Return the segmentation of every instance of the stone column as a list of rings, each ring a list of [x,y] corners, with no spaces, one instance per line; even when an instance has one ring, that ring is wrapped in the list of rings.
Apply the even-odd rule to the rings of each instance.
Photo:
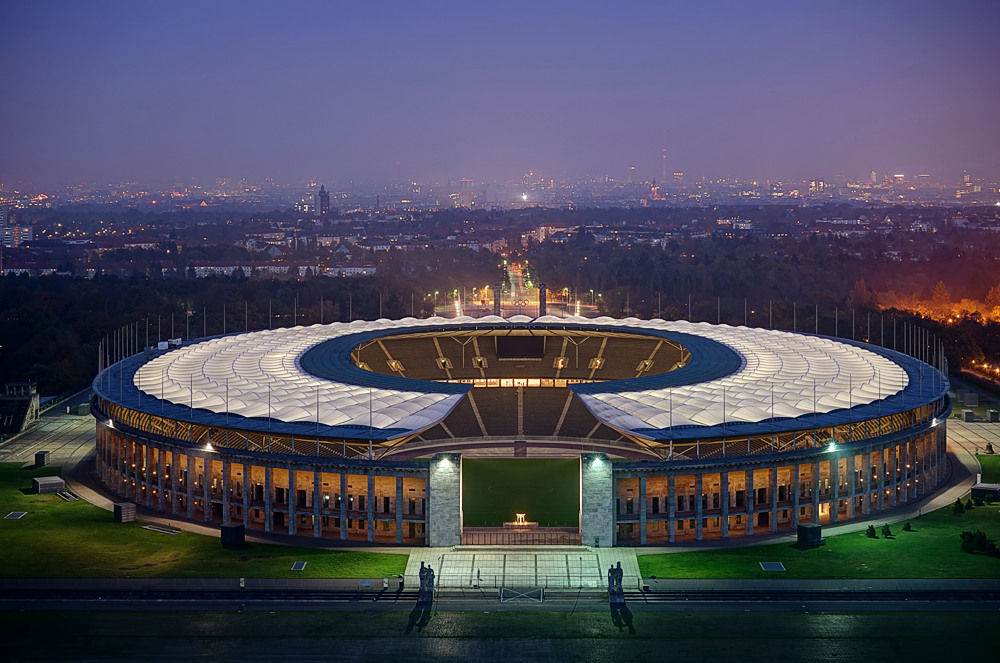
[[[746,506],[747,517],[746,534],[751,537],[754,532],[754,515],[755,499],[754,474],[752,469],[745,470],[746,482],[747,503]]]
[[[403,492],[403,476],[396,476],[395,499],[395,518],[396,544],[403,544],[403,503],[404,499]]]
[[[857,475],[855,467],[856,463],[856,457],[853,452],[847,459],[846,464],[846,472],[849,479],[847,517],[851,519],[855,518],[856,487]]]
[[[839,512],[839,497],[840,493],[839,486],[839,460],[836,456],[829,460],[831,489],[830,514],[830,522],[835,524],[838,520]]]
[[[900,478],[902,502],[905,504],[909,502],[909,491],[912,481],[909,476],[911,468],[907,466],[912,465],[910,449],[910,441],[906,441],[901,446],[902,456],[900,463],[901,476]]]
[[[212,501],[210,480],[213,469],[213,465],[209,457],[202,456],[204,472],[203,470],[203,520],[209,523],[212,519],[213,506]]]
[[[695,476],[695,494],[696,504],[695,517],[696,521],[695,538],[698,542],[702,540],[703,530],[704,511],[703,496],[703,472],[698,472]]]
[[[252,486],[250,477],[251,471],[251,465],[245,462],[242,467],[243,479],[243,503],[242,507],[243,513],[243,523],[247,531],[251,528],[251,494]]]
[[[296,497],[297,493],[295,479],[295,470],[289,467],[288,472],[288,488],[286,492],[286,499],[288,511],[288,533],[292,535],[296,534],[297,529],[296,516]]]
[[[157,451],[157,507],[159,511],[164,511],[165,507],[165,473],[164,450],[160,447]]]
[[[125,495],[126,499],[134,501],[136,490],[133,484],[133,470],[132,466],[134,463],[134,446],[129,439],[125,443]]]
[[[771,468],[770,505],[769,528],[770,532],[777,532],[777,505],[778,483],[778,467],[776,466]]]
[[[639,497],[640,509],[639,513],[640,545],[645,545],[646,541],[646,534],[647,512],[648,507],[647,503],[646,482],[646,476],[644,475],[639,477]]]
[[[103,424],[98,424],[97,428],[106,440],[110,454],[108,480],[106,485],[117,494],[118,492],[115,488],[120,485],[121,465],[118,458],[119,452],[116,439],[114,438]]]
[[[877,472],[878,476],[877,509],[880,512],[885,509],[886,475],[887,471],[885,460],[885,449],[879,449],[878,456]]]
[[[812,468],[812,497],[811,501],[812,509],[811,523],[819,523],[819,462],[814,462]]]
[[[224,525],[228,525],[232,524],[231,513],[231,463],[227,460],[223,458],[222,465],[222,508],[223,516],[222,521]]]
[[[427,532],[427,544],[431,547],[447,547],[461,544],[461,453],[440,453],[434,455],[430,462],[427,490],[427,511],[425,515]]]
[[[141,470],[144,477],[142,483],[145,488],[144,496],[144,504],[148,507],[152,506],[153,480],[152,482],[153,464],[151,461],[151,448],[148,443],[144,443],[142,449],[142,459]]]
[[[321,499],[321,478],[319,469],[315,468],[313,473],[314,477],[313,490],[313,535],[316,539],[322,536],[321,519],[320,515]]]
[[[186,503],[187,518],[193,520],[195,516],[194,489],[196,478],[194,459],[189,450],[186,454],[187,476],[185,484],[186,496]]]
[[[676,519],[675,521],[676,512],[675,475],[668,475],[668,498],[667,502],[668,530],[668,542],[673,543],[675,540]]]
[[[896,447],[895,445],[889,449],[889,459],[888,463],[889,471],[889,475],[888,479],[890,492],[889,499],[889,508],[897,506],[897,487],[899,475],[897,468],[897,462]]]
[[[799,474],[800,472],[800,465],[796,462],[793,466],[794,479],[791,487],[792,491],[792,527],[797,529],[799,522],[800,498],[801,483]]]
[[[180,470],[178,466],[178,453],[175,451],[171,451],[171,483],[172,493],[171,512],[175,514],[179,514],[179,509],[180,501],[178,493],[179,478]]]
[[[271,532],[273,524],[273,495],[272,468],[266,465],[264,470],[265,476],[265,492],[264,496],[265,502],[265,532]]]
[[[864,477],[864,481],[862,486],[864,494],[862,506],[864,515],[870,515],[871,511],[871,498],[875,487],[875,483],[872,477],[872,454],[870,450],[864,454],[865,460]]]
[[[340,475],[340,500],[339,507],[340,539],[345,541],[348,535],[347,518],[348,507],[349,507],[347,492],[347,477],[346,468],[342,468]]]
[[[367,496],[366,501],[367,513],[366,532],[368,542],[374,542],[375,522],[374,516],[375,508],[375,476],[372,474],[373,470],[369,467],[367,478]]]
[[[730,498],[729,493],[728,476],[728,472],[721,472],[720,491],[721,523],[721,534],[722,538],[728,538],[729,534],[729,502]]]

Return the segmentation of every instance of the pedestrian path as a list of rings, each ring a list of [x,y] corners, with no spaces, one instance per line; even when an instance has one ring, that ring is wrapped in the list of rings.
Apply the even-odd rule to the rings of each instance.
[[[627,548],[593,548],[585,546],[514,546],[498,547],[476,546],[458,546],[447,548],[412,548],[405,575],[407,584],[419,583],[418,573],[422,562],[434,570],[436,587],[440,589],[497,588],[598,589],[607,588],[608,569],[621,563],[623,573],[623,586],[632,589],[639,587],[639,570],[634,550]]]

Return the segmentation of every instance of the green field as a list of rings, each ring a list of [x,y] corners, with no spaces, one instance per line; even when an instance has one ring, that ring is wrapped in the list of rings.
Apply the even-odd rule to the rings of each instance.
[[[12,612],[3,616],[8,635],[4,641],[5,659],[22,661],[87,660],[157,661],[200,660],[259,661],[292,660],[491,661],[664,661],[668,660],[766,662],[785,660],[905,661],[995,660],[997,616],[991,612],[885,613],[848,614],[757,611],[721,612],[694,611],[646,612],[638,604],[622,616],[603,611],[486,611],[464,612],[406,609],[388,612]]]
[[[516,513],[525,513],[528,521],[538,522],[542,526],[577,527],[579,522],[579,459],[547,459],[511,458],[499,459],[470,458],[462,460],[462,506],[465,526],[478,527],[484,526],[499,527],[506,521],[513,521]]]
[[[20,463],[1,463],[0,471],[0,516],[15,511],[26,511],[27,515],[18,520],[0,520],[0,538],[2,542],[4,563],[0,566],[0,577],[285,577],[340,578],[384,577],[403,573],[407,560],[407,555],[309,549],[250,543],[236,551],[223,549],[217,538],[184,532],[170,535],[143,529],[140,523],[114,524],[111,513],[83,501],[65,502],[55,494],[31,495],[31,477],[59,475],[59,467],[47,467],[22,470]],[[305,571],[292,573],[288,570],[294,561],[308,561]]]
[[[953,514],[950,508],[941,509],[910,521],[913,531],[905,533],[900,522],[891,526],[893,539],[870,539],[862,532],[826,537],[826,546],[802,550],[788,543],[740,548],[683,553],[640,555],[637,560],[644,577],[678,578],[1000,578],[1000,558],[961,552],[959,533],[963,530],[982,530],[992,540],[1000,540],[1000,515],[998,505],[977,507],[959,516]],[[785,573],[764,572],[758,564],[762,561],[780,561],[787,568]],[[877,531],[882,523],[876,523]]]
[[[1000,449],[997,454],[990,455],[980,454],[976,456],[982,468],[982,483],[1000,483]]]

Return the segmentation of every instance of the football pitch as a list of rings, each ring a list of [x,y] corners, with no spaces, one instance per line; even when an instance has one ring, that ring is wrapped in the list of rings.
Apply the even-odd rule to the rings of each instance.
[[[537,522],[543,527],[577,527],[579,520],[579,459],[506,458],[502,459],[462,458],[462,471],[463,526],[471,527],[501,527],[504,522],[514,521],[516,513],[525,513],[527,520]]]

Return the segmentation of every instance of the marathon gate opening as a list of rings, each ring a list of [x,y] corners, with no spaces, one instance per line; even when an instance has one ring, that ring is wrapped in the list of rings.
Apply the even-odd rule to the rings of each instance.
[[[465,458],[462,464],[462,481],[463,543],[475,545],[574,545],[579,543],[580,491],[580,458]]]

